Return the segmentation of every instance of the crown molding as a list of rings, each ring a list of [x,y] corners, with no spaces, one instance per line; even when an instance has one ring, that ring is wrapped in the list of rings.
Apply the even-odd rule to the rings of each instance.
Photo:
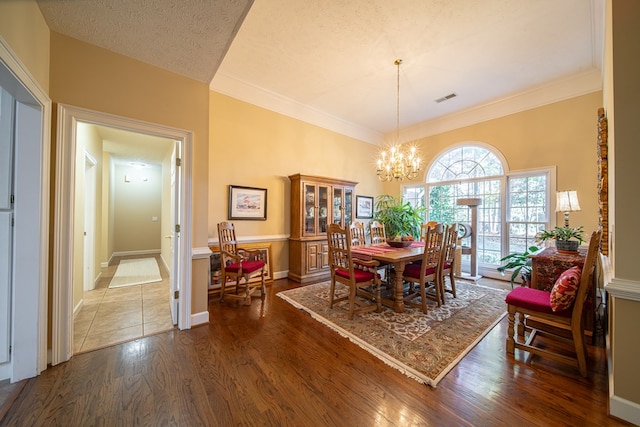
[[[413,125],[400,130],[400,141],[411,141],[494,119],[602,90],[602,74],[599,68],[595,67],[588,70],[543,84],[484,104]],[[305,105],[299,102],[271,92],[224,74],[217,74],[209,86],[211,90],[272,111],[375,145],[383,145],[386,135],[341,119]]]
[[[546,83],[530,89],[477,106],[401,129],[399,138],[403,141],[410,141],[438,134],[535,108],[602,90],[602,75],[599,69],[593,68],[586,71]]]
[[[381,145],[384,134],[342,119],[294,100],[256,86],[223,73],[217,73],[209,86],[211,90],[272,111],[325,129],[375,145]]]

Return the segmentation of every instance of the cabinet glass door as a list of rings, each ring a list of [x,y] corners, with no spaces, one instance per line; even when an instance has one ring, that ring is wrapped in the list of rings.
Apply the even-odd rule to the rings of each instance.
[[[304,209],[302,213],[304,226],[303,233],[304,236],[314,236],[320,234],[326,233],[328,212],[328,187],[304,183],[304,199],[303,203]]]
[[[353,222],[353,190],[349,188],[345,188],[344,193],[344,214],[345,226]]]
[[[306,184],[304,186],[304,196],[303,204],[304,208],[302,214],[304,220],[304,224],[303,235],[316,235],[316,223],[315,219],[316,209],[315,210],[316,202],[316,185]]]
[[[318,186],[318,223],[317,234],[323,234],[327,232],[327,223],[329,203],[329,191],[327,186]]]
[[[343,188],[333,188],[333,205],[332,214],[333,216],[332,221],[334,224],[338,224],[344,227],[345,225],[343,221]]]

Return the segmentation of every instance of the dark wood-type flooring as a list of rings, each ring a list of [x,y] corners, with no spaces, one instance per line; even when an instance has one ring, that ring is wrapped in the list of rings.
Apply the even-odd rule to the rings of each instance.
[[[175,330],[75,356],[68,362],[48,369],[36,378],[28,380],[1,422],[0,426],[291,426],[601,426],[629,425],[607,416],[608,387],[605,348],[598,346],[589,346],[589,376],[583,379],[576,369],[538,358],[531,360],[517,349],[515,359],[505,354],[506,316],[434,389],[412,380],[274,295],[299,284],[284,279],[274,282],[264,300],[255,297],[251,306],[209,301],[210,324],[183,331]]]

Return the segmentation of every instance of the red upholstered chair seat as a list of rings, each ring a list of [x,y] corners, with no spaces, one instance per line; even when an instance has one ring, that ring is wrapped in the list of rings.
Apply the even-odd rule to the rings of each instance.
[[[266,265],[264,261],[255,260],[253,261],[242,261],[242,272],[249,274],[261,269]],[[225,267],[228,271],[237,273],[240,269],[239,263],[233,263]]]
[[[376,276],[377,275],[369,271],[362,270],[355,268],[354,271],[354,276],[356,283],[371,281],[375,279]],[[346,279],[350,279],[349,271],[341,269],[336,269],[335,274]]]
[[[550,300],[550,293],[545,291],[524,287],[517,287],[506,296],[505,302],[510,305],[542,313],[554,314],[560,316],[565,316],[567,317],[571,315],[571,309],[567,309],[560,312],[554,312],[551,307]]]
[[[406,265],[403,274],[403,276],[419,279],[420,277],[422,266],[422,262],[418,263],[413,263]],[[435,267],[428,267],[425,272],[425,276],[435,274]]]

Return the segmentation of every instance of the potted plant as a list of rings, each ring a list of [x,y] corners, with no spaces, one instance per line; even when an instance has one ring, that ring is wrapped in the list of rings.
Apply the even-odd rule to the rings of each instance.
[[[556,246],[557,250],[571,252],[576,252],[580,244],[584,241],[583,234],[583,226],[573,227],[563,226],[565,227],[556,227],[552,230],[543,230],[537,233],[536,238],[537,241],[544,242],[551,239],[556,241]]]
[[[419,240],[421,226],[424,220],[425,207],[415,207],[408,202],[403,202],[401,197],[393,197],[389,195],[381,195],[376,198],[375,211],[373,219],[379,221],[384,224],[387,238],[392,239],[411,236]]]
[[[496,269],[504,276],[506,269],[513,269],[510,280],[512,289],[513,287],[515,279],[520,275],[524,286],[530,286],[531,280],[531,259],[529,255],[539,250],[539,248],[535,246],[528,247],[528,249],[521,253],[513,253],[503,257],[500,261],[506,263]]]

